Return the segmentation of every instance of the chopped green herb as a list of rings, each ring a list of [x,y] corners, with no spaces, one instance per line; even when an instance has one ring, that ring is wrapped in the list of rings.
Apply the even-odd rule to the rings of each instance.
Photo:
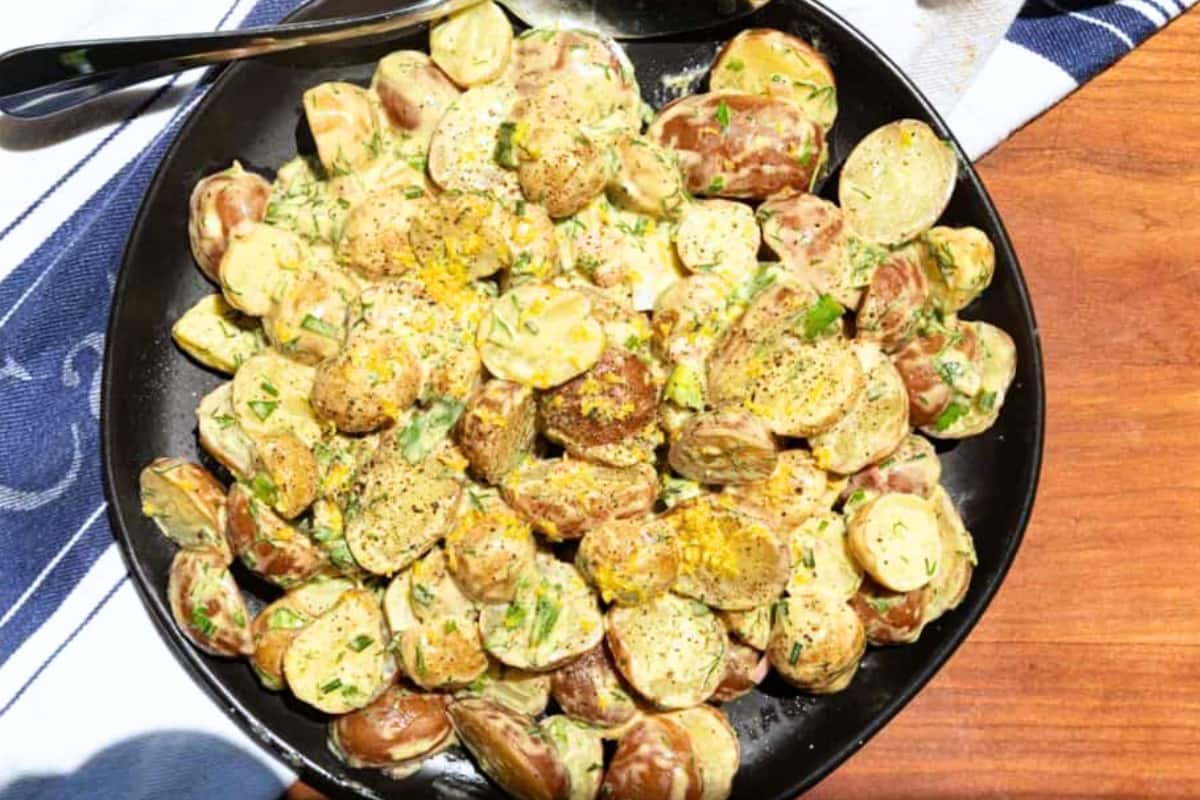
[[[993,391],[984,391],[979,395],[978,404],[981,410],[986,413],[990,413],[994,409],[997,397],[997,392]]]
[[[924,560],[925,572],[927,576],[933,576],[937,569],[937,561],[932,561],[927,558]]]
[[[272,397],[278,397],[279,394],[278,389],[270,382],[265,380],[261,382],[260,386],[266,394]]]
[[[536,602],[534,625],[533,624],[531,644],[537,646],[547,638],[556,624],[561,612],[561,605],[544,597],[539,597]]]
[[[238,609],[233,612],[232,619],[237,626],[241,627],[246,625],[246,619],[242,609]]]
[[[526,320],[522,325],[525,330],[534,335],[540,334],[540,329],[534,322],[530,320]]]
[[[727,131],[731,122],[731,112],[723,98],[719,102],[716,110],[714,116],[723,131]]]
[[[828,295],[823,294],[819,297],[818,301],[807,309],[804,315],[804,334],[807,339],[812,340],[816,338],[824,332],[843,315],[844,309],[838,302]]]
[[[969,409],[965,405],[955,402],[947,406],[945,410],[940,414],[935,423],[935,427],[938,432],[942,432],[950,428],[964,416],[968,413]]]
[[[882,616],[888,614],[891,609],[891,602],[885,598],[867,596],[866,598],[868,603],[876,613]]]
[[[404,188],[404,194],[406,198],[413,199],[418,198],[424,195],[425,191],[422,187],[414,185]]]
[[[195,605],[192,610],[191,619],[193,627],[205,638],[211,638],[216,631],[216,626],[209,617],[205,605]]]
[[[415,414],[409,423],[400,433],[398,441],[401,445],[403,457],[411,464],[419,463],[443,440],[460,416],[464,407],[462,401],[449,397],[441,397],[433,401],[428,410]]]
[[[227,429],[235,423],[235,418],[229,414],[215,414],[211,417],[218,425],[223,430]]]
[[[676,365],[669,377],[664,392],[666,398],[685,408],[696,410],[702,410],[704,406],[704,389],[702,377],[698,370],[686,364],[681,363]]]
[[[431,590],[423,584],[415,583],[412,586],[412,593],[414,601],[423,606],[429,606],[435,601],[435,595]]]
[[[342,687],[342,683],[340,678],[334,678],[319,687],[319,691],[323,694],[327,694],[336,690]]]
[[[733,58],[734,59],[729,59],[725,65],[726,70],[734,72],[739,72],[743,70],[745,65],[741,59]]]
[[[273,630],[282,629],[295,629],[302,628],[306,624],[305,619],[290,608],[282,607],[273,611],[268,620],[269,628]]]
[[[453,619],[447,619],[443,625],[443,632],[448,635],[457,632],[457,622]]]
[[[507,629],[511,630],[519,628],[523,625],[526,615],[525,607],[519,603],[514,602],[509,604],[503,620],[503,626]]]
[[[865,498],[866,494],[865,490],[861,489],[857,489],[847,498],[847,504],[850,505],[860,502]]]
[[[277,498],[277,490],[275,485],[269,474],[265,472],[256,472],[250,483],[251,490],[255,497],[269,505],[273,505]]]
[[[816,567],[814,550],[810,547],[804,545],[803,550],[803,555],[802,562],[805,568],[812,570]]]
[[[721,191],[725,186],[725,178],[721,175],[716,175],[711,181],[705,191],[711,194]]]
[[[788,661],[790,665],[795,665],[798,661],[802,652],[803,647],[801,643],[795,641],[791,648]]]
[[[331,324],[311,314],[306,314],[301,323],[301,328],[316,334],[329,338],[339,338],[340,331],[337,326]]]
[[[255,400],[247,403],[250,408],[261,421],[265,421],[271,416],[278,406],[278,401],[259,401]]]
[[[516,168],[518,164],[515,145],[513,140],[516,132],[516,122],[506,121],[501,123],[497,142],[494,153],[494,158],[497,163],[506,168]]]
[[[375,641],[372,637],[365,635],[358,635],[348,645],[350,649],[356,652],[362,652]]]
[[[427,669],[424,657],[423,648],[421,643],[419,640],[415,646],[415,652],[416,670],[418,674],[423,676],[427,674]]]

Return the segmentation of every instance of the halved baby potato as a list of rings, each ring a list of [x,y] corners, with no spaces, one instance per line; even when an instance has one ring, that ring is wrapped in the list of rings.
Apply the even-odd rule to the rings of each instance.
[[[698,195],[761,199],[784,190],[810,191],[821,172],[827,158],[823,127],[809,119],[801,109],[781,99],[733,91],[715,91],[684,97],[663,108],[648,130],[647,136],[678,152],[687,180],[687,189]]]
[[[689,734],[678,722],[664,715],[646,716],[620,738],[616,752],[605,776],[601,791],[604,800],[700,800],[704,797],[702,779]]]
[[[851,228],[866,240],[885,245],[897,245],[912,239],[932,227],[949,203],[958,176],[958,156],[952,145],[942,139],[924,122],[907,119],[893,122],[872,131],[857,144],[844,163],[839,184],[839,203]]]
[[[855,509],[849,520],[849,541],[854,558],[872,578],[885,587],[896,592],[908,592],[926,585],[936,572],[942,556],[937,518],[930,503],[915,495],[889,492]]]
[[[469,597],[465,595],[451,573],[446,552],[442,547],[436,546],[410,567],[412,608],[418,620],[425,622],[448,616],[466,616],[474,618],[477,614],[476,606]]]
[[[930,498],[937,515],[942,547],[942,558],[934,575],[927,588],[927,602],[924,615],[926,624],[934,621],[960,604],[967,592],[977,559],[973,540],[948,492],[939,485],[933,488]]]
[[[827,473],[819,467],[809,450],[791,449],[779,452],[774,470],[766,478],[753,482],[727,485],[723,490],[723,495],[728,496],[736,506],[773,524],[779,530],[786,530],[826,508],[825,499],[828,482]]]
[[[519,579],[533,563],[536,546],[529,524],[521,518],[494,492],[482,493],[468,486],[461,499],[457,518],[445,537],[445,551],[449,569],[457,584],[468,597],[477,602],[486,603],[507,602],[513,599]]]
[[[647,516],[638,518],[609,521],[592,529],[583,537],[576,555],[576,564],[585,577],[594,585],[604,601],[627,605],[635,605],[668,590],[678,578],[679,558],[671,526],[659,518]]]
[[[370,86],[379,98],[389,125],[403,134],[427,142],[446,110],[459,95],[459,91],[426,53],[414,50],[404,50],[391,53],[379,60]]]
[[[893,355],[893,362],[905,383],[909,398],[909,414],[912,425],[923,427],[935,423],[948,408],[955,393],[955,384],[959,384],[969,397],[979,390],[981,366],[980,350],[975,328],[953,318],[940,323],[935,319],[928,320],[909,343]],[[945,421],[946,426],[960,415],[964,408],[948,415]]]
[[[293,519],[310,506],[318,496],[318,466],[313,453],[294,434],[283,432],[269,434],[259,437],[256,446],[258,461],[263,470],[255,479],[269,497],[270,505],[284,518]]]
[[[346,336],[348,308],[359,292],[356,284],[342,273],[327,269],[302,271],[273,301],[272,307],[263,320],[263,326],[269,340],[279,351],[304,364],[314,365],[338,353]]]
[[[365,569],[375,574],[390,575],[408,566],[434,545],[451,524],[451,515],[463,490],[462,476],[453,463],[456,456],[448,445],[443,445],[414,465],[404,456],[404,448],[390,436],[360,473],[355,488],[356,505],[346,511],[346,541],[355,560]]]
[[[794,595],[817,591],[847,600],[858,590],[863,580],[863,569],[856,561],[850,549],[846,525],[841,515],[831,512],[823,512],[810,518],[789,532],[792,561],[792,571],[786,593]]]
[[[861,295],[861,286],[866,280],[856,272],[851,246],[842,211],[835,204],[814,194],[798,193],[771,198],[758,207],[756,216],[761,224],[763,240],[767,247],[781,259],[791,273],[820,292],[831,296],[846,308],[857,308]]]
[[[541,389],[554,387],[591,368],[599,359],[605,347],[603,328],[591,315],[591,302],[579,292],[534,284],[525,284],[511,290],[498,298],[479,326],[477,344],[483,362],[491,373],[497,377]]]
[[[666,717],[678,723],[687,731],[701,778],[702,788],[702,800],[725,800],[730,796],[734,777],[740,765],[740,747],[737,735],[724,713],[711,705],[700,705],[692,708],[668,713]]]
[[[689,203],[679,162],[673,153],[655,142],[641,135],[631,135],[622,138],[614,145],[618,167],[609,180],[608,191],[614,202],[627,209],[661,218],[676,219]]]
[[[460,87],[471,87],[486,83],[500,76],[509,61],[513,38],[512,28],[506,16],[499,6],[488,0],[456,12],[432,26],[430,30],[430,58]]]
[[[881,461],[854,475],[847,486],[847,491],[853,493],[861,490],[870,495],[876,495],[888,492],[905,492],[928,498],[938,485],[941,474],[941,466],[935,448],[926,438],[910,432],[893,452]]]
[[[503,198],[520,198],[520,189],[516,174],[497,163],[494,154],[500,139],[501,125],[510,118],[510,111],[518,96],[512,89],[498,85],[472,88],[458,97],[446,110],[434,131],[428,154],[428,167],[431,177],[444,190],[470,192],[492,192]]]
[[[252,316],[263,316],[270,311],[273,300],[310,259],[309,249],[300,237],[288,230],[263,223],[241,225],[232,232],[220,263],[220,280],[223,295],[230,306]]]
[[[182,548],[195,549],[209,549],[221,555],[227,564],[232,558],[225,536],[226,512],[225,489],[203,466],[177,458],[159,458],[143,469],[139,478],[141,506],[142,513],[151,518],[166,536]]]
[[[284,674],[288,685],[296,697],[319,710],[332,714],[345,713],[366,706],[380,695],[392,678],[394,667],[388,649],[387,632],[379,605],[368,590],[352,590],[341,595],[337,603],[300,631],[286,651],[284,658]]]
[[[447,711],[457,734],[480,768],[510,795],[519,800],[566,800],[570,797],[571,777],[558,751],[531,717],[484,699],[470,698],[452,702]]]
[[[592,449],[625,441],[643,430],[655,417],[658,398],[658,386],[650,369],[639,357],[626,350],[608,347],[589,370],[543,394],[539,401],[539,412],[543,431],[548,438],[564,445],[568,453],[585,458]]]
[[[602,193],[611,173],[606,153],[602,145],[581,134],[577,126],[570,122],[550,120],[520,123],[521,139],[517,157],[517,173],[523,195],[544,207],[552,218],[559,219],[573,215]]]
[[[833,125],[837,112],[837,100],[834,74],[828,62],[812,45],[796,36],[775,29],[757,28],[743,31],[727,42],[710,70],[709,85],[714,90],[734,90],[775,97],[795,104],[811,119],[827,130]]]
[[[229,168],[201,179],[193,189],[189,203],[188,235],[192,253],[202,272],[214,282],[220,283],[219,267],[232,231],[245,223],[256,223],[264,219],[272,186],[258,174],[245,170],[239,162],[235,161]]]
[[[665,518],[675,531],[676,545],[680,554],[680,569],[674,590],[719,609],[746,610],[769,603],[781,595],[788,581],[791,566],[789,549],[784,538],[763,521],[738,510],[717,498],[704,497],[674,508]]]
[[[500,483],[532,449],[536,435],[537,412],[533,388],[516,382],[491,378],[470,400],[458,428],[457,440],[473,471],[490,484]]]
[[[399,634],[397,650],[404,672],[412,682],[426,690],[457,688],[468,685],[483,675],[488,666],[488,659],[482,645],[474,613],[447,613],[426,618],[422,623]]]
[[[321,427],[309,403],[309,397],[312,392],[315,374],[313,368],[293,361],[270,349],[257,354],[246,361],[233,377],[231,398],[235,420],[252,441],[273,433],[292,433],[308,447],[312,447],[322,439]]]
[[[654,306],[652,328],[655,352],[672,364],[700,365],[714,348],[720,336],[742,311],[741,304],[733,302],[731,285],[718,275],[696,274],[680,279],[660,294]],[[691,367],[698,374],[700,389],[690,406],[703,406],[703,368]]]
[[[553,715],[540,721],[539,725],[547,738],[556,749],[570,777],[570,787],[569,800],[595,800],[599,791],[603,775],[603,750],[602,739],[595,729],[562,715]]]
[[[335,355],[319,365],[314,376],[310,397],[312,409],[324,419],[331,421],[339,431],[347,433],[366,433],[388,426],[400,418],[418,397],[422,384],[421,366],[412,348],[404,338],[361,328],[351,333],[343,348]]]
[[[383,594],[381,603],[386,622],[392,634],[393,647],[398,643],[398,635],[419,625],[420,621],[413,607],[411,570],[407,569],[395,575],[389,582]]]
[[[921,238],[926,250],[925,267],[932,299],[947,313],[954,313],[968,305],[989,286],[995,270],[995,253],[993,244],[984,232],[974,227],[956,228],[937,226],[927,231]]]
[[[336,177],[358,171],[376,158],[380,147],[380,134],[370,96],[366,89],[346,82],[332,81],[311,88],[304,93],[303,104],[305,114],[322,166],[329,177]]]
[[[510,667],[502,663],[491,660],[485,673],[470,684],[454,693],[456,698],[477,697],[491,701],[523,714],[538,716],[545,711],[549,703],[551,692],[551,676],[544,673],[530,672]]]
[[[971,396],[956,395],[932,423],[922,426],[921,430],[928,435],[944,439],[962,438],[982,433],[995,423],[1015,375],[1016,367],[1016,347],[1011,337],[1001,329],[989,323],[975,321],[962,324],[974,331],[981,364],[978,390]]]
[[[772,624],[773,613],[771,604],[766,604],[743,610],[719,610],[718,615],[731,635],[747,645],[761,651],[766,650]]]
[[[209,549],[182,549],[176,553],[170,568],[167,595],[174,620],[186,637],[199,648],[210,655],[229,657],[250,654],[253,650],[247,611],[240,591],[227,567],[228,561],[220,552]]]
[[[765,422],[742,408],[730,407],[721,410],[698,413],[685,424],[672,442],[668,456],[672,468],[681,475],[704,484],[725,484],[748,483],[765,479],[774,472],[778,457],[778,450],[770,430]]]
[[[212,294],[201,299],[178,319],[171,329],[172,337],[180,348],[203,365],[232,375],[244,361],[262,349],[263,345],[257,323],[228,304],[220,294]]]
[[[912,643],[917,640],[926,622],[925,617],[928,601],[929,587],[924,587],[907,592],[891,592],[868,578],[851,599],[851,605],[863,623],[868,643],[878,646]]]
[[[617,666],[631,687],[643,697],[663,709],[687,708],[703,702],[710,697],[723,678],[727,638],[723,627],[713,612],[704,604],[665,592],[638,606],[612,606],[605,617],[607,640]]]
[[[423,205],[421,213],[412,220],[409,238],[416,257],[426,269],[426,274],[442,274],[460,282],[490,276],[511,263],[510,237],[517,217],[497,196],[479,192],[448,192]]]
[[[273,583],[285,589],[304,582],[330,568],[328,557],[304,532],[281,519],[268,504],[257,498],[245,484],[235,483],[230,488],[227,504],[228,511],[227,536],[234,553],[246,567]]]
[[[855,342],[853,346],[866,380],[865,389],[852,404],[846,414],[828,430],[810,438],[810,444],[818,464],[836,473],[848,475],[882,459],[897,448],[909,432],[909,398],[902,378],[890,360],[878,346],[869,342]]]
[[[369,705],[336,718],[329,723],[329,746],[348,765],[355,768],[383,768],[404,765],[433,752],[452,735],[453,729],[446,711],[448,700],[444,695],[414,692],[399,686],[391,686]]]
[[[638,713],[637,704],[624,686],[606,646],[602,643],[553,672],[551,676],[551,691],[556,702],[566,714],[574,719],[602,728],[610,728],[623,725],[633,719]]]
[[[335,604],[344,592],[355,588],[354,582],[340,578],[318,578],[296,587],[258,612],[252,623],[251,630],[254,648],[250,658],[251,666],[263,685],[272,691],[284,688],[283,660],[285,652],[300,630]]]
[[[683,211],[675,237],[676,248],[683,264],[692,272],[714,273],[731,283],[739,283],[752,275],[757,267],[757,257],[761,242],[761,235],[752,209],[744,203],[719,199],[707,199],[687,206]]]
[[[711,702],[722,703],[730,702],[748,694],[768,675],[770,668],[769,660],[760,650],[739,642],[730,642],[726,660],[725,674],[719,686],[710,699]]]
[[[603,619],[594,594],[574,566],[557,560],[550,553],[538,553],[534,564],[518,582],[515,596],[511,602],[485,605],[481,610],[479,625],[487,652],[504,664],[528,671],[549,671],[596,646],[604,636]]]
[[[771,664],[785,680],[801,689],[818,694],[840,691],[847,686],[865,649],[865,632],[861,621],[843,598],[821,593],[807,593],[786,597],[778,606],[767,654]]]
[[[917,332],[928,297],[928,286],[923,269],[916,261],[902,253],[895,253],[884,260],[874,271],[861,299],[856,320],[856,333],[859,340],[877,342],[887,353],[895,353],[904,347]]]
[[[239,426],[233,413],[232,396],[232,382],[227,382],[220,385],[202,399],[196,410],[198,436],[200,444],[205,451],[229,470],[237,478],[248,481],[253,475],[256,456],[254,443]]]
[[[611,520],[635,517],[650,512],[658,493],[657,473],[651,465],[643,464],[625,468],[610,467],[572,459],[530,460],[506,476],[501,491],[506,501],[529,521],[536,530],[553,540],[580,538],[589,530]]]
[[[431,204],[423,195],[412,197],[413,192],[406,188],[390,188],[369,194],[350,209],[337,244],[337,260],[369,280],[400,275],[415,268],[418,259],[408,238],[416,220],[430,213]]]

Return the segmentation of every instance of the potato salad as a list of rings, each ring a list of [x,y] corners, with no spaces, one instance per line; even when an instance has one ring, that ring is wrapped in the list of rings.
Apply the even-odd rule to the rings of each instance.
[[[845,159],[837,185],[826,187],[828,133],[838,118],[835,75],[818,49],[785,31],[752,28],[729,41],[710,68],[706,89],[655,110],[644,104],[632,65],[615,42],[584,30],[514,29],[500,7],[485,1],[430,26],[429,53],[406,50],[384,56],[368,86],[336,81],[312,87],[300,99],[313,148],[263,175],[236,163],[194,186],[188,229],[193,255],[214,289],[177,320],[172,336],[188,357],[229,378],[200,400],[195,420],[207,467],[174,456],[157,459],[141,472],[142,509],[178,547],[167,590],[178,629],[206,655],[245,659],[267,691],[286,692],[329,718],[329,745],[350,767],[380,769],[399,781],[444,748],[462,747],[501,789],[521,800],[718,800],[728,796],[739,765],[738,735],[722,711],[773,673],[800,693],[838,693],[852,682],[866,647],[908,643],[965,597],[976,560],[971,536],[944,487],[933,442],[981,434],[997,420],[1015,371],[1015,343],[995,325],[962,317],[993,278],[994,246],[980,229],[938,226],[958,178],[957,152],[924,122],[902,119],[868,133]],[[257,596],[245,598],[237,583],[254,579]]]

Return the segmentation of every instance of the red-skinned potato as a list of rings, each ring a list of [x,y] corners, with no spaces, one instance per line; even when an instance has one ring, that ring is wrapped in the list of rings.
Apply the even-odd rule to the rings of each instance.
[[[332,421],[340,431],[348,433],[367,433],[392,424],[416,399],[421,387],[421,366],[413,349],[404,338],[363,328],[350,335],[345,345],[338,354],[317,367],[310,399],[313,408],[322,418]]]
[[[472,698],[455,701],[449,705],[448,712],[455,731],[482,770],[517,800],[567,800],[570,789],[570,779],[565,766],[553,745],[545,740],[542,732],[532,718],[487,700]]]
[[[226,514],[225,489],[203,466],[175,458],[158,458],[143,470],[140,476],[142,513],[152,518],[163,533],[180,547],[211,549],[225,556],[226,563],[232,560],[225,536]]]
[[[699,770],[688,733],[680,724],[666,717],[652,716],[642,720],[621,738],[601,789],[601,796],[608,800],[703,800],[703,789]]]
[[[774,471],[779,453],[767,424],[750,412],[736,407],[729,407],[722,410],[698,413],[685,424],[671,445],[668,458],[673,469],[685,477],[707,484],[725,484],[748,483],[766,479]]]
[[[687,732],[701,778],[702,788],[702,800],[725,800],[730,796],[734,777],[740,765],[740,745],[735,731],[723,712],[710,705],[701,705],[672,713],[667,716],[682,727]]]
[[[366,707],[338,717],[330,722],[329,733],[330,744],[342,760],[352,767],[387,767],[400,765],[430,753],[451,735],[452,729],[446,710],[448,698],[443,695],[417,693],[393,685]]]
[[[327,175],[336,176],[356,171],[375,158],[379,133],[368,90],[353,84],[335,81],[320,84],[307,90],[303,97],[303,105],[307,121],[322,165]]]
[[[634,435],[654,419],[659,391],[649,369],[635,354],[610,346],[591,369],[546,393],[540,398],[539,411],[544,431],[548,437],[563,444],[569,452],[578,452],[583,448],[612,444]]]
[[[862,470],[851,477],[846,489],[849,495],[860,489],[868,493],[879,494],[890,492],[905,492],[929,498],[941,477],[941,466],[935,448],[928,440],[918,434],[909,434],[896,450],[883,460]]]
[[[851,605],[863,624],[868,642],[873,645],[884,645],[907,644],[916,641],[925,623],[925,612],[928,602],[927,598],[929,590],[925,587],[905,593],[893,592],[882,587],[869,578],[865,578],[863,584],[851,600]]]
[[[457,430],[459,445],[474,472],[490,483],[499,483],[532,448],[536,434],[536,406],[533,389],[518,383],[493,378],[483,385],[470,400]]]
[[[578,128],[570,123],[534,123],[529,125],[518,160],[517,175],[524,195],[543,206],[552,218],[559,219],[573,215],[603,191],[609,177],[604,151],[599,145],[578,134]]]
[[[578,539],[592,528],[610,520],[629,518],[649,512],[658,494],[657,473],[651,465],[643,464],[627,468],[608,467],[570,459],[550,459],[528,462],[507,476],[501,489],[505,500],[528,520],[540,532],[553,539]]]
[[[623,520],[612,520],[592,529],[583,537],[576,555],[576,565],[606,602],[635,605],[669,589],[678,576],[679,559],[671,527],[657,517],[647,516]]]
[[[270,690],[279,690],[284,687],[283,660],[287,649],[299,631],[337,602],[341,594],[354,588],[354,584],[349,580],[334,578],[326,580],[318,579],[299,586],[260,610],[251,624],[254,651],[250,657],[251,666],[263,685]]]
[[[496,495],[477,493],[469,486],[460,499],[457,519],[446,535],[445,550],[449,569],[464,594],[479,603],[509,602],[514,597],[518,580],[525,570],[533,564],[536,547],[530,526]]]
[[[946,368],[942,365],[948,362],[965,365],[960,371],[967,373],[977,371],[979,362],[978,339],[971,325],[952,322],[950,326],[932,325],[921,332],[893,356],[893,361],[904,382],[909,398],[909,415],[911,424],[917,427],[934,424],[953,399],[954,389],[944,378]]]
[[[649,128],[647,135],[679,153],[687,180],[687,187],[693,194],[754,199],[762,199],[783,190],[807,191],[811,189],[826,159],[823,128],[806,118],[800,109],[784,101],[762,96],[732,92],[713,92],[685,97],[666,106]]]
[[[920,315],[928,298],[928,286],[923,269],[914,259],[896,253],[883,262],[874,272],[860,302],[856,323],[858,339],[876,342],[888,353],[894,353],[903,348],[915,335]]]
[[[228,538],[235,555],[250,569],[276,585],[286,588],[305,581],[324,571],[332,569],[327,556],[306,534],[282,520],[270,507],[256,497],[246,485],[236,482],[230,489],[228,497]]]
[[[763,229],[763,242],[776,254],[791,273],[820,292],[831,296],[846,308],[857,308],[861,298],[863,277],[855,272],[855,264],[851,258],[850,241],[842,212],[835,204],[814,194],[800,193],[773,197],[762,204],[755,213]]]
[[[188,232],[193,255],[202,272],[214,282],[220,283],[219,267],[228,242],[229,233],[243,222],[259,222],[264,219],[272,185],[255,173],[246,171],[236,160],[230,168],[206,177],[197,183],[190,198]]]
[[[177,553],[170,568],[167,595],[174,619],[187,638],[203,651],[212,655],[231,657],[250,654],[253,648],[247,611],[241,593],[228,569],[222,555],[212,550],[186,549]]]
[[[430,136],[444,112],[459,94],[458,90],[445,74],[433,63],[427,54],[417,51],[397,51],[386,56],[378,62],[372,81],[372,87],[379,98],[390,126],[401,133],[426,138]]]
[[[710,699],[718,703],[730,702],[751,692],[769,673],[770,666],[767,657],[754,648],[738,642],[730,642],[726,655],[725,672],[723,679]]]
[[[579,721],[606,728],[625,724],[638,713],[638,708],[630,693],[626,690],[604,643],[600,643],[596,647],[551,674],[551,693],[565,714]]]

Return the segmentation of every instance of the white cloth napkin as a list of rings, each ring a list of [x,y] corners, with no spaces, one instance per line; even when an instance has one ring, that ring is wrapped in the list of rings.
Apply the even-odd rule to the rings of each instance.
[[[117,796],[100,785],[74,795],[45,776],[112,774],[112,755],[134,739],[145,754],[159,742],[177,743],[179,730],[220,743],[260,765],[257,779],[213,790],[207,796],[269,798],[294,778],[292,771],[240,732],[177,663],[158,636],[131,584],[107,526],[97,455],[98,376],[107,306],[123,239],[162,146],[160,135],[195,103],[196,72],[113,98],[57,121],[32,123],[0,118],[0,172],[6,179],[0,198],[0,545],[6,556],[0,563],[0,800]],[[1129,49],[1196,0],[1120,0],[1070,12],[1051,0],[1033,0],[1041,12],[1010,27],[1020,0],[823,0],[870,35],[926,90],[972,156],[978,155]],[[218,29],[274,21],[299,0],[61,0],[51,3],[12,3],[0,32],[0,50],[45,41]],[[161,764],[157,767],[139,797],[193,797],[205,787],[180,785],[187,759],[176,756]],[[227,752],[215,774],[234,769]]]

